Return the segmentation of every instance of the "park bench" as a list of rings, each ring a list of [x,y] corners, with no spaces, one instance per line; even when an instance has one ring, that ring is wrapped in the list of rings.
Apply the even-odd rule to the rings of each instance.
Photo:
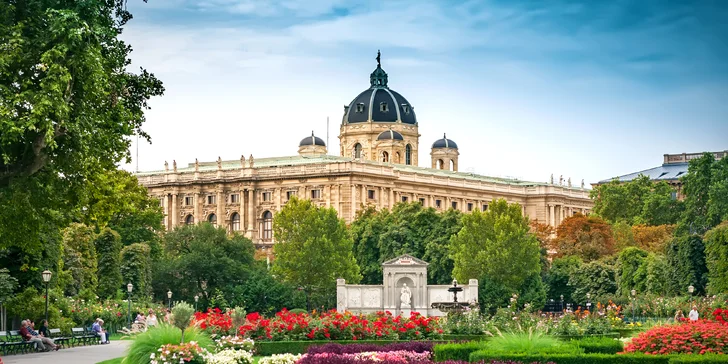
[[[72,335],[71,340],[71,345],[78,345],[79,343],[84,345],[91,342],[91,339],[95,337],[95,335],[89,335],[83,327],[71,328]]]
[[[93,344],[100,344],[101,342],[101,338],[97,333],[93,331],[92,327],[86,327],[86,333],[89,337],[89,342]]]
[[[0,340],[2,340],[2,349],[3,355],[22,353],[26,353],[34,348],[36,344],[24,341],[17,331],[0,331]]]
[[[63,336],[60,329],[56,328],[57,329],[51,329],[49,330],[50,338],[52,338],[56,344],[62,347],[71,340],[71,339],[72,338]]]

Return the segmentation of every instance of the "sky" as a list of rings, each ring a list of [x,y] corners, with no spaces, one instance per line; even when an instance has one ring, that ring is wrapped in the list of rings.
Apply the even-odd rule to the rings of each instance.
[[[234,160],[252,155],[256,158],[296,155],[299,141],[312,132],[326,141],[328,116],[329,154],[339,154],[338,134],[345,106],[369,85],[369,75],[376,67],[376,50],[381,50],[382,66],[389,75],[389,87],[406,97],[417,113],[420,135],[419,166],[430,167],[430,145],[445,133],[459,145],[459,171],[545,182],[551,174],[589,183],[658,166],[664,154],[728,150],[728,8],[723,1],[622,0],[598,1],[315,0],[128,0],[128,7],[134,16],[121,37],[133,47],[131,72],[143,67],[164,81],[165,95],[152,99],[143,129],[152,136],[151,144],[141,140],[138,146],[139,158],[122,166],[129,170],[163,170],[165,160],[183,165],[199,161]]]

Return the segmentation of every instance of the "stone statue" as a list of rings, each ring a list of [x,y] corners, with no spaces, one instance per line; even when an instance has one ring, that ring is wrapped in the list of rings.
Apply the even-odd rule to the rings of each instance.
[[[177,165],[176,160],[173,160],[173,170],[176,174],[177,172]]]
[[[222,168],[222,161],[220,155],[217,160],[217,164],[218,170],[221,170]]]
[[[253,168],[254,166],[254,159],[252,153],[249,157],[249,164],[250,168]]]
[[[377,55],[376,59],[378,64],[378,67],[381,67],[381,53],[379,49]]]
[[[551,174],[550,179],[550,184],[554,184],[554,178],[553,174]]]
[[[568,187],[572,187],[571,177],[569,177],[568,180]]]
[[[240,161],[241,165],[241,168],[244,168],[245,166],[245,159],[244,155],[241,155]]]
[[[581,181],[581,188],[584,188],[585,187],[585,183],[583,178]]]
[[[563,185],[564,183],[563,175],[560,175],[559,181],[559,185]]]
[[[199,163],[197,157],[195,160],[195,172],[199,172]]]
[[[400,297],[402,306],[410,306],[411,302],[411,292],[406,283],[404,283],[402,288],[401,291],[401,295]]]
[[[165,161],[164,164],[165,171],[168,171],[169,169],[169,165],[167,161]]]

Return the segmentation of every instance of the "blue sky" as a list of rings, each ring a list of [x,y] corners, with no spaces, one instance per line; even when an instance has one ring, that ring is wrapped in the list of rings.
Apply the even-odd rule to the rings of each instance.
[[[728,6],[720,1],[465,1],[389,0],[385,1],[327,0],[149,0],[149,4],[134,0],[127,3],[134,16],[122,37],[133,46],[133,67],[143,66],[163,80],[167,94],[152,101],[145,130],[152,135],[152,144],[140,143],[139,170],[161,170],[165,160],[185,164],[199,160],[234,159],[252,154],[257,158],[296,154],[298,142],[313,130],[319,137],[326,138],[326,116],[330,117],[329,153],[339,154],[338,135],[344,105],[369,86],[368,75],[376,66],[376,51],[382,49],[382,65],[389,75],[389,86],[404,95],[416,110],[421,134],[419,166],[429,166],[429,145],[445,133],[460,146],[460,170],[546,182],[551,174],[587,183],[660,165],[664,153],[728,150]],[[124,168],[135,169],[136,161]]]

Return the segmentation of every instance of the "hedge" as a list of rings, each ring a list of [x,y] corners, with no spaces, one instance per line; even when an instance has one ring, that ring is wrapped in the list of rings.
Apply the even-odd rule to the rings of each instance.
[[[672,364],[698,363],[728,363],[728,355],[720,355],[716,354],[714,355],[679,355],[672,358],[669,363]]]
[[[355,341],[351,340],[347,341],[332,341],[328,340],[324,341],[317,341],[311,340],[307,341],[255,341],[255,356],[270,356],[276,354],[283,354],[287,353],[296,354],[302,354],[306,353],[309,346],[329,344],[329,343],[350,344],[371,344],[382,345],[400,342],[406,342],[408,341],[390,340],[361,340]]]
[[[572,345],[583,348],[585,354],[592,354],[596,353],[607,354],[616,354],[623,351],[623,343],[620,341],[615,339],[604,337],[590,337],[571,341]]]
[[[434,346],[434,357],[435,361],[446,361],[450,360],[459,361],[469,361],[471,353],[485,349],[485,342],[468,342],[466,343],[458,343],[442,344]]]
[[[621,334],[618,332],[611,332],[609,333],[597,335],[554,335],[554,337],[559,339],[568,341],[569,340],[581,339],[595,337],[621,338]]]
[[[446,334],[442,336],[442,341],[454,341],[458,342],[473,341],[483,341],[487,340],[492,336],[484,335],[472,335],[450,334]]]
[[[606,354],[580,354],[576,355],[566,354],[537,354],[533,355],[517,354],[499,354],[483,350],[470,353],[469,362],[478,362],[482,361],[489,362],[493,360],[508,361],[519,361],[524,363],[541,362],[552,362],[558,364],[669,364],[672,356],[663,356],[639,354],[614,355]]]

